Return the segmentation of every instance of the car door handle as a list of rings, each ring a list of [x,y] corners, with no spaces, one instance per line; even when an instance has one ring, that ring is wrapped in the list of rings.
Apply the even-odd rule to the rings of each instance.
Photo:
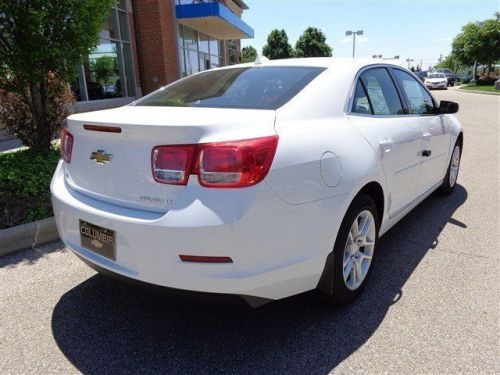
[[[381,147],[384,152],[390,152],[394,146],[394,141],[390,139],[384,138],[379,143]]]
[[[432,134],[431,133],[427,133],[427,132],[423,134],[423,139],[426,140],[430,140],[432,138]]]
[[[423,150],[422,153],[422,157],[430,157],[432,152],[431,150]]]

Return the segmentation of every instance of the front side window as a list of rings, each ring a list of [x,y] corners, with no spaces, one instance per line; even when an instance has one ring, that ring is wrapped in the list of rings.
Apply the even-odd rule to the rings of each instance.
[[[403,107],[395,86],[386,68],[374,68],[366,71],[361,74],[360,79],[366,89],[369,100],[371,104],[374,115],[400,115],[404,114]]]
[[[165,87],[138,101],[133,105],[144,106],[206,107],[219,108],[264,109],[276,109],[282,106],[296,95],[326,68],[317,67],[249,67],[243,68],[222,69],[204,72],[184,79]]]
[[[433,101],[431,97],[418,81],[414,79],[411,75],[403,71],[398,69],[394,69],[395,74],[402,87],[409,102],[410,108],[412,114],[436,114],[436,109],[435,109]]]

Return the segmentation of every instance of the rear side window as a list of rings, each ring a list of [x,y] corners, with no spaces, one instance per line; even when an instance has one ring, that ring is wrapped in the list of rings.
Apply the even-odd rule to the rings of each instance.
[[[208,71],[192,76],[161,89],[149,96],[138,101],[133,105],[142,106],[206,107],[213,108],[269,109],[273,110],[282,106],[296,95],[326,68],[316,67],[248,67],[246,68],[236,68]]]
[[[395,74],[402,87],[409,102],[410,108],[412,114],[436,114],[436,112],[432,98],[419,82],[414,79],[411,75],[403,71],[398,69],[394,69]]]
[[[361,74],[360,79],[366,89],[369,101],[370,101],[374,115],[400,115],[404,114],[403,107],[399,95],[389,74],[385,68],[374,68],[366,71]]]
[[[364,88],[360,81],[358,80],[356,87],[355,96],[354,98],[352,112],[356,113],[365,114],[372,114],[371,107],[368,97]]]

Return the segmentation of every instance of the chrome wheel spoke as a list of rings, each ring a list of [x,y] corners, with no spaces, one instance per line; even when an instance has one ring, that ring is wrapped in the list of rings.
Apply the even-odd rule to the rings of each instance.
[[[372,257],[372,255],[371,254],[367,254],[363,252],[358,253],[360,254],[360,262],[364,261],[362,260],[367,260],[371,261]]]
[[[362,220],[360,227],[362,229],[360,229],[358,237],[363,240],[365,240],[369,229],[370,229],[371,224],[371,220],[369,216],[367,214]]]
[[[355,273],[357,277],[356,284],[355,282],[355,287],[357,288],[364,278],[363,271],[361,266],[362,264],[361,259],[357,259],[354,263]]]
[[[369,247],[374,245],[376,243],[372,240],[367,238],[365,238],[362,244],[363,247]]]
[[[344,279],[347,283],[349,276],[354,268],[351,258],[347,258],[349,259],[345,262],[343,274],[344,275]]]
[[[350,234],[354,240],[358,237],[359,233],[359,228],[357,219],[356,219],[351,227]]]

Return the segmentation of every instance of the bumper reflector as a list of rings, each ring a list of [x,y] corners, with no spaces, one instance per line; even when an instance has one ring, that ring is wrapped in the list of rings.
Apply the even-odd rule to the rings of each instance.
[[[230,257],[220,256],[203,256],[183,255],[179,255],[180,259],[184,262],[189,262],[210,263],[233,263],[232,259]]]

